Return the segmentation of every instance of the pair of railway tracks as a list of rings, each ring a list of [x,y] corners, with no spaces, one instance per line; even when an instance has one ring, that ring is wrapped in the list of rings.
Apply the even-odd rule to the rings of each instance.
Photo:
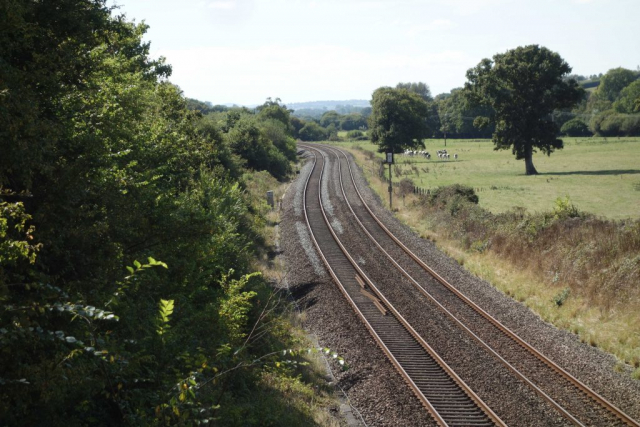
[[[324,206],[328,201],[323,199],[321,188],[325,171],[325,156],[337,159],[340,189],[346,205],[363,232],[377,249],[429,303],[435,305],[445,317],[478,343],[480,347],[506,367],[517,379],[523,382],[570,422],[576,425],[628,425],[640,427],[639,424],[539,352],[474,303],[429,267],[388,230],[368,206],[358,188],[347,155],[340,150],[322,146],[303,145],[315,156],[313,168],[307,179],[304,194],[304,214],[313,242],[335,283],[393,365],[438,424],[443,425],[506,425],[446,363],[400,313],[360,267],[334,230]]]

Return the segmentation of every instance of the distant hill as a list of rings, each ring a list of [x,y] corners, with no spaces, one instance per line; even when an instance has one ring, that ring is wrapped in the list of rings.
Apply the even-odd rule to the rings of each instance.
[[[293,103],[286,104],[288,109],[294,110],[292,115],[303,118],[312,118],[319,119],[325,112],[334,110],[340,114],[358,113],[366,108],[370,108],[370,102],[367,100],[331,100],[327,101],[316,101]]]
[[[370,100],[330,100],[328,101],[315,101],[292,103],[288,103],[286,104],[289,109],[297,110],[300,109],[321,109],[332,110],[338,107],[350,106],[355,107],[370,107]]]

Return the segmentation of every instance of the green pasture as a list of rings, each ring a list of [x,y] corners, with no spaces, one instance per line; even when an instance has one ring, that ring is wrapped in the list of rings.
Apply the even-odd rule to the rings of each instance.
[[[425,150],[433,154],[430,160],[417,156],[411,157],[396,155],[396,164],[401,174],[399,179],[394,172],[394,180],[409,178],[417,185],[427,189],[457,183],[475,188],[480,198],[480,205],[493,212],[503,212],[515,206],[523,207],[532,212],[552,209],[557,198],[567,196],[580,210],[611,219],[640,218],[640,138],[584,138],[564,138],[565,148],[555,152],[549,157],[540,153],[535,154],[533,161],[540,175],[526,177],[524,161],[516,161],[511,151],[494,151],[491,140],[447,140],[446,148],[443,140],[427,140]],[[367,141],[340,143],[336,144],[348,148],[359,146],[374,153],[377,147]],[[438,149],[446,149],[451,156],[450,160],[439,160],[435,154]],[[455,152],[459,157],[457,161],[453,159]]]

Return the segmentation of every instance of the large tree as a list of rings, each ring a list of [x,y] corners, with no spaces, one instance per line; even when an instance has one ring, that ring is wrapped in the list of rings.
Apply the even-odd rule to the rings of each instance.
[[[396,85],[396,89],[406,89],[419,95],[423,99],[428,102],[433,100],[429,86],[423,82],[412,82],[410,83],[399,83]]]
[[[630,70],[620,67],[608,71],[602,78],[597,90],[598,97],[614,102],[619,98],[622,90],[638,78],[637,74]]]
[[[472,102],[492,106],[495,112],[490,119],[495,122],[496,127],[493,138],[496,150],[511,148],[518,160],[525,159],[526,175],[534,175],[538,173],[533,164],[532,156],[538,149],[549,156],[554,150],[563,148],[563,141],[557,138],[559,128],[552,118],[552,112],[557,109],[570,108],[583,97],[583,91],[573,79],[562,79],[573,70],[558,54],[538,45],[529,45],[494,55],[493,60],[485,58],[474,68],[467,71],[468,81],[465,85],[466,94]],[[477,123],[487,123],[487,120],[477,120]]]
[[[637,80],[625,87],[620,93],[618,100],[613,105],[615,110],[620,113],[628,113],[626,114],[639,113],[640,111],[640,80]]]
[[[395,89],[388,87],[382,87],[374,91],[371,103],[373,112],[369,118],[369,125],[371,141],[379,145],[378,152],[401,152],[405,149],[410,148],[424,147],[423,139],[428,137],[431,132],[427,124],[428,104],[417,94],[406,89]]]

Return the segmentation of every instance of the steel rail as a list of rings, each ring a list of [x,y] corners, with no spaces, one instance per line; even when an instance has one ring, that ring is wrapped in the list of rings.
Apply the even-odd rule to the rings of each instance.
[[[375,294],[383,302],[384,306],[399,323],[451,379],[459,388],[462,393],[483,413],[490,422],[502,426],[506,425],[499,418],[453,371],[417,333],[380,292],[349,254],[332,228],[323,206],[322,201],[321,183],[324,172],[324,158],[318,184],[318,201],[324,222],[333,239],[349,262],[360,277],[359,281],[364,281]],[[449,425],[445,418],[456,420],[456,416],[451,414],[441,415],[425,395],[422,390],[403,366],[370,322],[346,289],[344,285],[335,272],[331,264],[324,254],[314,232],[307,211],[307,190],[309,183],[317,164],[317,150],[313,149],[314,158],[314,166],[306,181],[303,195],[304,201],[303,205],[305,218],[312,240],[328,271],[342,293],[363,322],[376,342],[411,389],[439,425],[444,426]],[[467,419],[461,425],[466,425]]]
[[[472,331],[425,289],[387,252],[367,229],[358,217],[355,212],[347,197],[344,187],[341,172],[339,179],[341,190],[347,205],[357,222],[367,236],[388,259],[417,290],[440,309],[451,320],[484,348],[485,350],[496,358],[504,365],[519,379],[524,382],[565,417],[577,426],[586,427],[581,422],[574,417],[557,402],[537,386],[516,368],[500,355],[488,344]]]
[[[355,190],[363,206],[367,210],[371,217],[390,238],[423,269],[458,298],[520,346],[533,355],[539,360],[564,378],[575,387],[598,404],[629,426],[640,427],[640,424],[610,402],[576,378],[532,346],[488,313],[427,265],[394,235],[373,212],[364,199],[357,186],[348,156],[342,150],[332,147],[325,147],[343,154],[349,168],[349,173]],[[431,295],[411,277],[393,259],[394,263],[403,273],[423,294],[425,293],[432,299]],[[376,244],[386,255],[390,256],[369,233],[359,219],[347,201],[352,212],[361,226]],[[582,424],[563,409],[559,409],[556,402],[551,404],[571,421],[580,425]],[[552,399],[536,386],[534,384],[534,390],[544,398],[551,403]],[[480,340],[465,325],[464,327],[475,339]],[[446,313],[451,314],[441,304],[437,303]],[[498,355],[500,361],[505,360]],[[527,379],[525,382],[530,383]]]

